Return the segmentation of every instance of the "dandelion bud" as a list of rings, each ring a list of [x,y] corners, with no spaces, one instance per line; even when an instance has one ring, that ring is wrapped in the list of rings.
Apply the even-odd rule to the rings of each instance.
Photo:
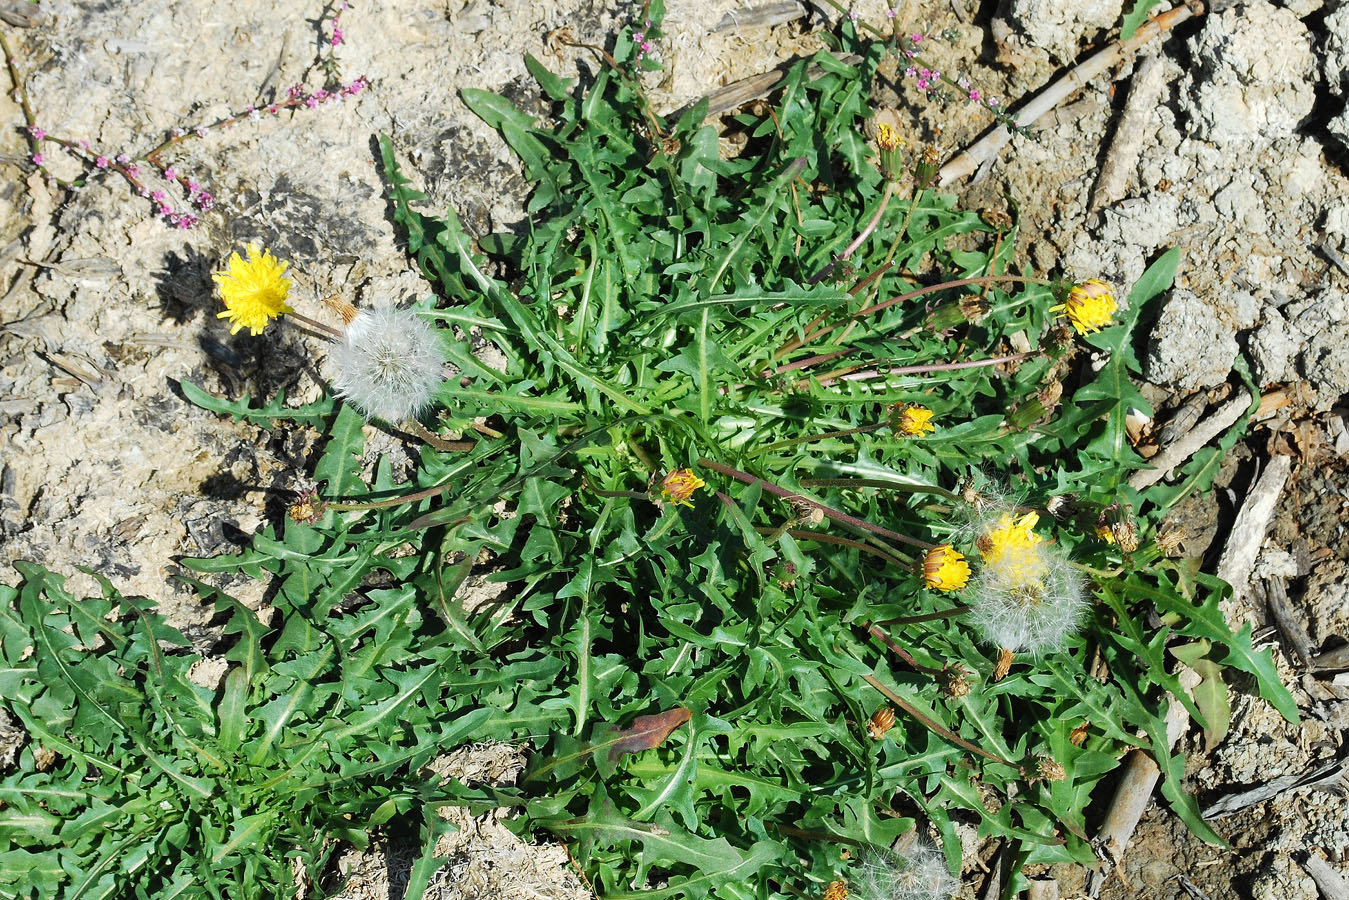
[[[1038,778],[1051,782],[1066,780],[1067,774],[1061,763],[1051,757],[1042,757],[1037,760],[1036,767]]]
[[[1006,677],[1014,660],[1014,651],[1004,647],[999,651],[999,657],[992,675],[992,680],[997,683]]]
[[[903,158],[902,151],[905,142],[900,136],[898,128],[899,122],[897,114],[892,110],[885,109],[875,115],[875,140],[879,154],[879,167],[882,174],[888,181],[898,181],[903,175]]]
[[[874,740],[881,740],[886,733],[894,726],[896,719],[895,712],[887,705],[879,709],[870,717],[867,727],[868,735]]]
[[[961,667],[957,666],[942,669],[941,677],[942,681],[941,690],[949,699],[960,699],[970,694],[970,685]]]
[[[394,424],[419,415],[430,406],[443,377],[444,354],[435,330],[413,310],[392,308],[360,311],[348,324],[344,337],[330,349],[329,361],[334,373],[332,384],[338,396],[347,401],[367,418],[379,418]]]
[[[1074,746],[1081,747],[1084,743],[1088,735],[1089,722],[1085,720],[1082,724],[1074,728],[1070,734],[1069,739]]]
[[[1089,279],[1072,288],[1065,303],[1050,308],[1050,312],[1062,311],[1078,334],[1085,334],[1097,331],[1110,324],[1118,305],[1109,284],[1097,279]]]
[[[917,184],[920,189],[926,188],[934,181],[939,169],[940,155],[935,146],[929,144],[924,146],[918,161],[915,174]]]
[[[953,549],[951,544],[942,544],[928,551],[924,560],[922,574],[928,586],[941,591],[957,591],[966,586],[971,574],[971,570],[963,555]]]
[[[1177,554],[1184,540],[1184,534],[1179,529],[1167,529],[1158,533],[1155,538],[1155,542],[1158,548],[1165,556],[1170,557]]]
[[[825,519],[823,510],[817,505],[795,497],[790,502],[793,512],[793,519],[798,524],[814,527],[820,525]]]
[[[308,486],[297,492],[297,500],[287,508],[288,517],[294,521],[305,524],[312,524],[318,521],[323,515],[326,509],[326,502],[321,499],[315,486]]]
[[[991,310],[991,303],[986,299],[976,294],[968,294],[959,301],[959,307],[967,322],[978,324]]]

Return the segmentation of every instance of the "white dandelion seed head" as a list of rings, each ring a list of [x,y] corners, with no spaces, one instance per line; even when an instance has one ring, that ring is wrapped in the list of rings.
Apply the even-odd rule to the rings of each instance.
[[[860,860],[860,868],[852,882],[857,900],[949,900],[960,887],[959,881],[948,871],[943,853],[923,838],[915,838],[904,851],[868,851]]]
[[[429,407],[443,378],[444,353],[435,329],[413,310],[388,307],[362,311],[348,324],[343,338],[331,346],[328,361],[333,372],[332,384],[338,396],[353,406],[367,418],[379,418],[394,425],[418,416]]]
[[[969,621],[988,645],[1036,657],[1064,649],[1066,641],[1079,630],[1089,606],[1081,580],[1060,547],[1050,543],[1039,543],[1008,554],[995,565],[983,565],[971,583]]]

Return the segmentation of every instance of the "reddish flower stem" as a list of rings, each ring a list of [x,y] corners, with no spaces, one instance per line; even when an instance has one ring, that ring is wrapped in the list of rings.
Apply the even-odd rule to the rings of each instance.
[[[918,288],[885,301],[866,307],[852,314],[842,322],[808,331],[803,337],[789,339],[774,355],[774,359],[779,358],[803,346],[836,329],[849,320],[855,320],[923,295],[975,284],[986,284],[1011,282],[1048,285],[1055,283],[1044,279],[1007,275],[981,276],[955,280]]]
[[[826,517],[901,543],[927,550],[933,548],[937,545],[909,537],[886,529],[827,506],[814,500],[787,490],[757,477],[706,458],[699,458],[698,464],[750,485],[759,484],[765,490],[777,496],[818,508]]]

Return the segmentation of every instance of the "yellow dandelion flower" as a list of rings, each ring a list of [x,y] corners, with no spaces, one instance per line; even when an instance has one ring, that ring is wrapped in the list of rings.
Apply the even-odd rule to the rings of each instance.
[[[986,567],[996,571],[1006,584],[1029,584],[1037,581],[1045,575],[1046,563],[1044,556],[1036,547],[1044,540],[1032,530],[1038,522],[1038,513],[1030,512],[1014,520],[1009,513],[1002,513],[998,524],[979,538],[978,546]]]
[[[676,505],[692,506],[691,497],[696,490],[705,486],[705,481],[698,477],[689,467],[675,470],[667,474],[661,482],[660,493],[661,500]]]
[[[935,426],[931,421],[934,415],[932,410],[917,404],[906,404],[896,407],[892,419],[892,426],[895,431],[911,436],[920,436],[925,433],[935,431]]]
[[[271,319],[294,311],[286,302],[292,281],[284,274],[290,263],[278,260],[270,251],[261,250],[256,243],[248,243],[246,250],[248,259],[243,258],[236,252],[231,254],[225,271],[213,273],[212,278],[218,284],[221,297],[227,309],[216,317],[231,320],[231,335],[246,327],[254,335],[259,335]]]
[[[1110,524],[1103,523],[1098,525],[1095,530],[1096,537],[1108,544],[1116,544],[1116,538]]]
[[[1118,305],[1109,284],[1097,279],[1089,279],[1073,287],[1065,303],[1050,308],[1050,312],[1064,312],[1074,329],[1081,335],[1097,331],[1110,324]]]
[[[953,548],[951,544],[942,544],[928,551],[923,564],[923,577],[929,587],[944,591],[956,591],[961,589],[968,583],[971,573],[971,569],[964,556]]]
[[[905,143],[891,124],[884,122],[877,126],[876,140],[879,148],[883,151],[893,151],[902,147]]]
[[[830,883],[823,895],[822,900],[846,900],[849,894],[846,882],[839,880]]]

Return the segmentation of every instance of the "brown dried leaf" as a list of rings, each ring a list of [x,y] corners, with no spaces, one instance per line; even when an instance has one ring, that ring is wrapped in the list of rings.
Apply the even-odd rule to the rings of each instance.
[[[612,742],[609,752],[609,761],[614,761],[624,754],[654,749],[662,744],[676,728],[688,721],[691,717],[691,710],[681,707],[674,708],[657,714],[638,716],[627,728],[614,732],[611,738]]]

